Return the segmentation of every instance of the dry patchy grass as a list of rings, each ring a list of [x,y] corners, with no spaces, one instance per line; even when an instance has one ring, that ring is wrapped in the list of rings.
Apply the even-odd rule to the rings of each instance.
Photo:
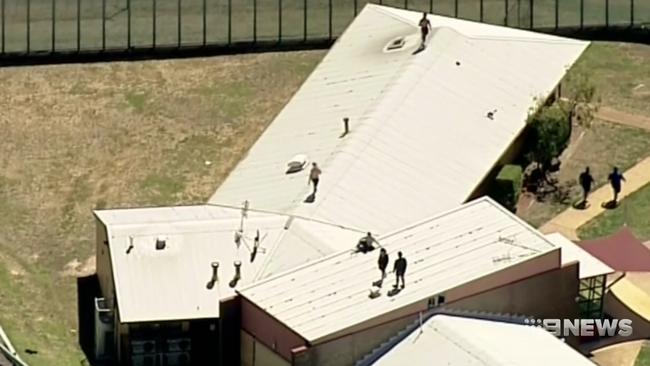
[[[22,356],[33,366],[77,365],[83,357],[77,346],[76,280],[71,274],[91,270],[94,253],[94,225],[91,214],[92,208],[159,205],[203,202],[208,198],[322,57],[324,52],[302,52],[202,59],[0,69],[0,179],[0,323],[6,328],[19,350],[35,349],[39,354]]]

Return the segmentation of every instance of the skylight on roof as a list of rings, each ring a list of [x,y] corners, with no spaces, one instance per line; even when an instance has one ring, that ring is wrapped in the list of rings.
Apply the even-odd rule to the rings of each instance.
[[[401,49],[405,47],[406,41],[405,37],[401,36],[401,37],[396,38],[389,42],[387,46],[385,47],[384,51],[387,52],[396,51]]]

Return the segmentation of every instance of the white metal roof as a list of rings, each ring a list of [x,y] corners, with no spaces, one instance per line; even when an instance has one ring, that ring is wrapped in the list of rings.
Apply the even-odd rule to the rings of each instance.
[[[423,324],[421,330],[416,330],[372,365],[379,366],[427,366],[431,365],[470,366],[594,366],[592,362],[543,328],[516,324],[443,315],[436,315]]]
[[[113,274],[121,322],[136,322],[219,317],[219,300],[233,296],[235,290],[228,285],[235,275],[234,260],[242,261],[240,287],[265,277],[349,247],[353,247],[362,234],[335,226],[295,217],[285,231],[289,216],[259,212],[249,210],[244,223],[244,238],[239,247],[235,244],[235,233],[240,229],[241,209],[206,205],[196,206],[125,209],[95,211],[96,216],[106,225],[113,269]],[[218,271],[219,281],[211,291],[206,287],[212,276],[211,264],[214,260],[220,263]],[[256,230],[260,230],[260,249],[252,264],[250,260]],[[156,238],[163,236],[166,240],[166,247],[162,250],[155,250]],[[314,234],[309,236],[301,234],[306,230]],[[132,242],[134,248],[126,254]]]
[[[377,258],[378,250],[365,254],[344,251],[259,282],[246,288],[241,288],[238,292],[309,341],[316,342],[320,339],[386,313],[403,307],[532,258],[559,249],[535,230],[488,198],[481,198],[451,211],[418,223],[380,238],[379,242],[388,250],[391,264],[397,257],[397,252],[401,250],[408,262],[406,277],[406,288],[392,298],[385,294],[392,285],[385,285],[381,296],[372,300],[368,297],[372,282],[378,280]],[[386,282],[395,281],[392,275]]]
[[[595,257],[570,240],[559,233],[554,233],[546,235],[547,239],[556,245],[562,248],[561,256],[563,265],[576,261],[579,261],[579,275],[580,279],[588,278],[601,275],[605,275],[616,272],[612,268]]]
[[[332,222],[343,222],[357,228],[383,233],[455,207],[465,201],[524,127],[530,108],[536,105],[534,98],[549,95],[589,43],[508,28],[431,15],[433,29],[427,49],[416,55],[411,54],[418,46],[419,31],[416,25],[421,13],[368,5],[344,33],[320,64],[217,191],[209,202],[234,204],[248,199],[253,207],[282,212],[291,212]],[[286,165],[296,154],[303,154],[320,165],[323,173],[315,203],[302,203],[311,190],[307,183],[308,169],[286,176]],[[400,36],[406,37],[406,44],[401,51],[387,53],[383,51],[389,42]],[[350,133],[342,139],[343,117],[350,117]],[[494,120],[487,119],[487,112],[497,110]]]

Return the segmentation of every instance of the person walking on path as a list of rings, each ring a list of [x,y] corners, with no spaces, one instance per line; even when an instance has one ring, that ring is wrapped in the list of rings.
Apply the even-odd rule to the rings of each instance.
[[[614,205],[616,205],[619,193],[620,193],[621,189],[622,182],[626,180],[625,179],[623,175],[619,172],[617,167],[614,167],[612,172],[609,176],[608,179],[610,183],[613,190],[614,195],[613,200]]]
[[[402,283],[401,288],[405,288],[405,281],[404,279],[405,273],[407,266],[407,262],[405,258],[403,256],[402,251],[398,252],[398,258],[394,263],[394,270],[393,270],[396,274],[396,283],[394,287],[394,288],[398,288],[400,279],[401,279]]]
[[[378,266],[382,274],[382,281],[386,276],[386,269],[389,262],[389,257],[385,249],[383,247],[380,251],[380,253],[378,261]]]
[[[421,33],[421,39],[422,43],[421,45],[421,49],[422,49],[426,48],[425,43],[428,35],[431,29],[431,24],[427,17],[427,13],[423,11],[423,15],[420,21],[419,20],[419,25]]]
[[[583,198],[582,203],[585,207],[587,204],[587,200],[593,184],[594,182],[593,176],[590,173],[590,168],[586,167],[584,172],[581,173],[579,177],[579,184],[581,185],[583,192]]]
[[[313,186],[313,195],[315,195],[317,190],[317,187],[319,182],[319,178],[322,172],[319,167],[318,167],[316,162],[313,162],[312,165],[311,172],[310,170],[308,185],[310,181]]]

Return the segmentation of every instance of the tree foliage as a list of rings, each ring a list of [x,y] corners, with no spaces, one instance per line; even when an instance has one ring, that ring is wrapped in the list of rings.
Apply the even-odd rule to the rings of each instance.
[[[546,169],[550,166],[553,159],[559,156],[566,147],[570,137],[571,130],[569,117],[570,113],[558,102],[548,106],[543,106],[535,113],[530,116],[528,120],[530,133],[529,137],[527,158],[532,162],[536,162]]]

